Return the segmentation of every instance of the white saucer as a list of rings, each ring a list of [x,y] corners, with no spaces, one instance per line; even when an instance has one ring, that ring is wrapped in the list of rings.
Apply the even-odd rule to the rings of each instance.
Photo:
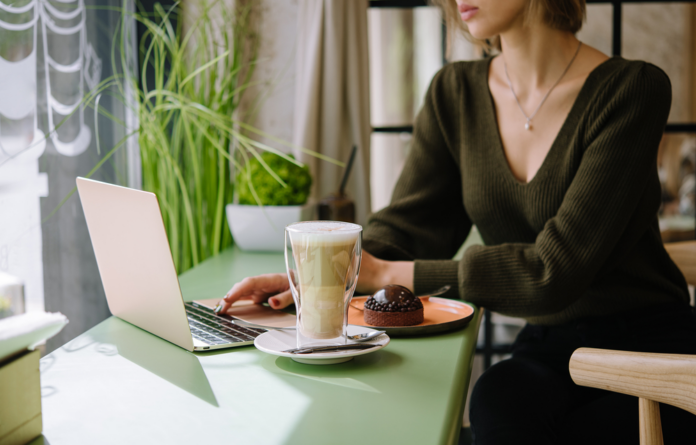
[[[282,352],[296,347],[296,331],[286,331],[270,330],[255,338],[254,344],[256,348],[266,353],[278,356],[288,357],[297,362],[307,364],[324,365],[342,363],[350,360],[355,356],[367,354],[371,353],[383,348],[391,341],[387,334],[383,334],[367,342],[361,342],[364,344],[372,344],[378,346],[365,350],[351,350],[328,352],[305,354],[294,354]],[[376,330],[365,327],[349,325],[347,328],[348,335],[353,335],[372,332]]]

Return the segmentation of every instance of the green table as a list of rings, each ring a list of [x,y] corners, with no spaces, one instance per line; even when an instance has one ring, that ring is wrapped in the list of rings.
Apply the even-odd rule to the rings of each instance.
[[[481,314],[478,310],[468,328],[443,335],[393,340],[385,349],[342,364],[323,366],[302,365],[286,358],[267,355],[250,346],[194,355],[113,316],[42,359],[41,368],[44,436],[33,442],[55,445],[106,444],[303,444],[455,444],[459,432]],[[186,300],[221,297],[233,283],[248,275],[285,271],[282,254],[247,253],[233,248],[180,276],[181,287]]]

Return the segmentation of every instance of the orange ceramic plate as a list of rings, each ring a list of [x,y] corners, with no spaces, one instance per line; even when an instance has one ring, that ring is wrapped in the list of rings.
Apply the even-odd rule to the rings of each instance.
[[[440,333],[458,329],[465,327],[474,315],[474,307],[461,301],[435,297],[421,297],[424,308],[424,321],[420,325],[392,327],[373,326],[365,323],[363,315],[364,304],[368,297],[354,297],[351,302],[348,313],[348,324],[363,326],[386,331],[389,336],[397,336],[420,335]]]

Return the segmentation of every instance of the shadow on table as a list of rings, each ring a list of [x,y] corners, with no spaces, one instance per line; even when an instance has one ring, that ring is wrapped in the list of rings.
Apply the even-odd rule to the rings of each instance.
[[[214,406],[219,407],[218,402],[197,356],[181,348],[138,328],[133,329],[124,329],[113,337],[118,350],[119,355],[189,393]]]
[[[359,356],[348,362],[334,365],[309,365],[296,362],[286,357],[277,357],[261,365],[275,373],[279,372],[285,375],[315,381],[321,384],[335,386],[379,394],[382,392],[367,383],[361,378],[362,371],[375,367],[390,368],[398,366],[402,361],[402,357],[389,351],[382,350],[371,354]]]
[[[357,356],[352,360],[347,362],[335,365],[313,365],[298,363],[287,357],[277,357],[274,361],[276,366],[289,374],[300,376],[312,377],[345,376],[354,376],[361,371],[366,370],[370,371],[373,367],[388,368],[399,366],[403,360],[401,356],[385,349],[374,353]]]
[[[365,428],[374,428],[380,416],[371,411],[374,407],[383,406],[386,400],[405,400],[411,397],[408,389],[400,386],[392,380],[399,380],[400,372],[405,364],[405,357],[387,347],[374,353],[358,356],[348,362],[330,365],[314,365],[298,363],[287,357],[265,357],[259,362],[262,367],[304,395],[310,402],[283,442],[284,445],[291,445],[311,443],[327,443],[323,441],[336,424],[331,417],[342,418],[355,415],[355,428],[334,443],[378,443]],[[413,442],[403,442],[403,437],[396,435],[393,441],[378,439],[383,443],[419,443],[420,437],[415,437]],[[334,400],[337,404],[327,411],[327,404],[313,402]],[[363,413],[350,411],[361,406],[367,410]],[[413,423],[412,419],[404,420]]]

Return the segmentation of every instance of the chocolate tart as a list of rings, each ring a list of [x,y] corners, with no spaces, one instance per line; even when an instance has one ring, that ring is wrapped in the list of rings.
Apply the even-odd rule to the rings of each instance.
[[[411,326],[423,323],[424,319],[424,311],[422,302],[409,289],[399,285],[388,285],[366,300],[364,307],[364,322],[373,326]]]

